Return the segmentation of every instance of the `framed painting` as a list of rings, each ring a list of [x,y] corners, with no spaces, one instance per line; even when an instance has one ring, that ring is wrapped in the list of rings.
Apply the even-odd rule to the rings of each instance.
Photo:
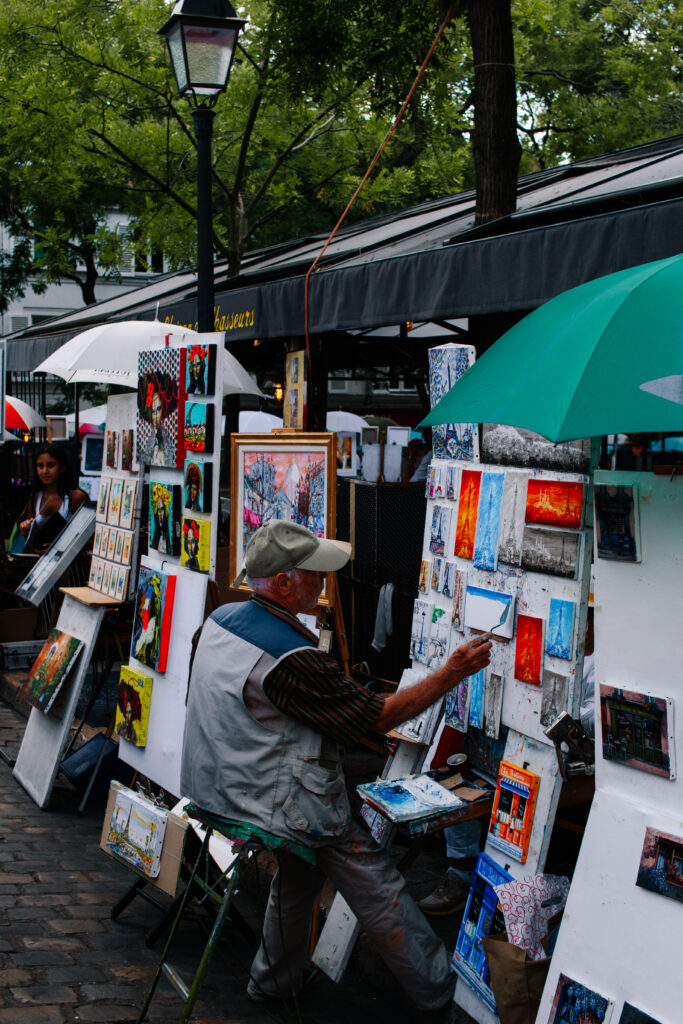
[[[231,585],[244,566],[244,556],[248,542],[259,527],[271,519],[284,519],[303,525],[320,537],[335,539],[336,513],[336,460],[335,437],[333,433],[303,433],[299,434],[233,434],[231,438],[231,511],[229,569]],[[329,603],[323,594],[320,604]],[[240,589],[248,590],[246,583],[242,583]]]
[[[336,456],[336,469],[337,475],[344,476],[356,476],[358,471],[357,454],[357,448],[358,434],[353,432],[336,432],[337,443]]]

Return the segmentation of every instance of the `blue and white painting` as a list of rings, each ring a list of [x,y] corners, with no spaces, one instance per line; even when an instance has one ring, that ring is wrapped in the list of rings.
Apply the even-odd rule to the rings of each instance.
[[[488,473],[482,473],[479,502],[479,507],[475,539],[473,563],[475,567],[491,571],[495,570],[497,561],[498,539],[504,481],[504,473]]]
[[[549,655],[564,659],[570,659],[571,655],[575,603],[567,600],[551,598],[547,630],[546,651]]]
[[[493,633],[497,636],[511,638],[513,634],[514,618],[514,597],[503,592],[493,591],[467,584],[466,593],[465,618],[465,626],[477,630]]]
[[[429,546],[429,550],[436,555],[444,555],[446,551],[446,547],[448,540],[449,530],[451,518],[451,510],[445,506],[435,505],[433,509]]]
[[[416,599],[414,603],[411,631],[410,654],[412,658],[427,664],[429,657],[429,640],[432,622],[433,603]]]
[[[454,588],[455,581],[456,563],[451,561],[446,561],[444,567],[443,573],[442,592],[445,597],[452,599],[455,593]]]
[[[468,718],[469,726],[480,729],[483,728],[484,716],[484,697],[485,681],[484,670],[482,669],[474,675],[470,677],[470,695],[469,714]]]
[[[475,361],[476,353],[473,346],[448,343],[429,350],[428,356],[429,372],[430,400],[432,409]],[[432,426],[432,440],[434,457],[438,459],[459,459],[471,461],[479,456],[478,437],[478,425],[471,423],[457,424],[450,423]]]

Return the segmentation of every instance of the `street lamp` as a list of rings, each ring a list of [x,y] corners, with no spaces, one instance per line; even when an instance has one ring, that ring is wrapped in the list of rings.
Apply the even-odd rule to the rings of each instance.
[[[219,95],[226,87],[239,32],[246,22],[238,17],[228,0],[178,0],[170,18],[159,32],[166,40],[179,94],[186,97],[191,105],[197,146],[197,296],[198,328],[201,333],[214,331],[214,284],[212,212],[211,147],[214,112],[213,108]]]

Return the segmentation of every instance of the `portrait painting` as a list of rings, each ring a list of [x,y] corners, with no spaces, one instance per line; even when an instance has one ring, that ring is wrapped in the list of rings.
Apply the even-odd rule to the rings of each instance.
[[[150,479],[149,491],[148,549],[157,551],[160,555],[171,555],[176,556],[180,554],[181,487],[176,485]]]
[[[546,653],[552,656],[567,660],[571,658],[575,607],[575,602],[551,597],[550,601],[546,641]]]
[[[454,555],[471,560],[474,553],[474,548],[481,482],[481,472],[477,470],[462,470],[460,492],[458,507],[454,551]]]
[[[565,1024],[569,1021],[573,1021],[577,1024],[604,1024],[613,1005],[612,1001],[584,985],[560,973],[551,1009],[548,1024]]]
[[[525,519],[528,524],[578,529],[581,525],[583,505],[583,482],[530,478],[527,484],[526,511]]]
[[[294,437],[284,435],[271,437],[257,434],[231,435],[231,450],[230,581],[234,580],[243,568],[246,546],[257,529],[271,519],[280,519],[303,525],[319,537],[334,538],[336,519],[336,457],[333,433],[326,432],[319,434],[298,434]]]
[[[65,684],[84,645],[83,641],[57,629],[51,629],[40,652],[18,694],[20,699],[26,700],[39,710],[61,720]]]
[[[209,573],[211,562],[211,521],[189,517],[183,517],[182,528],[181,564],[189,570],[202,573]]]
[[[215,392],[216,362],[217,356],[216,345],[197,342],[187,346],[185,361],[185,375],[184,380],[185,392],[186,396],[213,396]]]
[[[166,672],[177,577],[141,563],[137,583],[131,647],[131,657],[150,668],[160,673]]]
[[[196,457],[186,459],[184,469],[183,496],[183,507],[188,511],[209,514],[212,509],[213,465],[211,460]]]
[[[209,403],[189,402],[185,405],[184,420],[184,450],[199,454],[208,454],[213,452],[214,434],[214,405]]]
[[[144,748],[146,743],[153,682],[153,678],[138,672],[128,666],[121,666],[115,721],[115,734],[135,746]]]
[[[504,481],[504,474],[484,472],[481,478],[479,505],[473,556],[474,567],[494,572],[497,564],[498,539]]]
[[[543,661],[543,619],[519,613],[517,617],[517,626],[514,667],[514,677],[523,682],[540,686]]]
[[[140,352],[138,358],[137,427],[137,458],[141,465],[162,466],[176,469],[182,465],[181,425],[183,421],[183,402],[180,396],[179,384],[181,365],[181,349],[170,347]]]
[[[602,732],[602,751],[604,759],[624,766],[671,779],[675,778],[673,731],[673,700],[607,684],[600,683],[600,709]]]

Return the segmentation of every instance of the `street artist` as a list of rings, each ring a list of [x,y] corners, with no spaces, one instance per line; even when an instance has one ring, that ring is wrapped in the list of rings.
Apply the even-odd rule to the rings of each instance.
[[[404,880],[385,851],[379,849],[363,823],[352,818],[339,751],[371,731],[384,733],[423,711],[459,681],[483,668],[490,660],[491,642],[476,640],[459,647],[443,666],[414,687],[387,697],[371,693],[345,675],[336,659],[318,649],[316,639],[295,616],[315,609],[328,572],[340,570],[350,556],[349,544],[319,539],[302,526],[276,519],[258,529],[246,547],[245,576],[254,593],[250,601],[225,605],[212,614],[203,627],[193,665],[183,748],[181,787],[183,795],[215,814],[249,823],[316,851],[317,868],[289,852],[281,853],[278,870],[272,882],[260,948],[252,964],[248,993],[255,1001],[289,997],[300,990],[308,967],[312,909],[326,875],[342,894],[389,968],[420,1010],[437,1010],[452,999],[454,981],[447,952],[406,890]]]

